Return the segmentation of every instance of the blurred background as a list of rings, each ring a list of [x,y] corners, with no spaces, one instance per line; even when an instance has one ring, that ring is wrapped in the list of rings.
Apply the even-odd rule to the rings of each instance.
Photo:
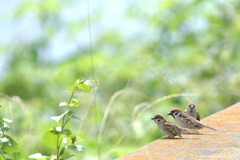
[[[72,159],[82,159],[86,160],[99,159],[113,159],[130,152],[163,136],[150,118],[157,113],[165,115],[167,119],[173,121],[167,114],[170,109],[174,107],[185,109],[188,103],[193,102],[200,112],[201,117],[205,117],[239,101],[240,74],[239,70],[240,50],[240,4],[238,0],[208,0],[130,0],[98,1],[86,0],[82,1],[74,0],[1,0],[0,11],[0,103],[3,107],[0,108],[2,116],[13,120],[10,133],[21,146],[21,152],[16,156],[26,160],[28,155],[40,152],[44,155],[53,155],[56,151],[42,142],[41,138],[50,126],[57,125],[50,117],[55,115],[59,115],[64,111],[57,105],[62,101],[66,101],[71,95],[64,91],[78,79],[92,79],[98,81],[98,87],[96,91],[90,94],[79,92],[76,96],[80,101],[81,105],[77,111],[81,121],[73,120],[73,131],[82,138],[82,144],[85,150],[76,154]]]

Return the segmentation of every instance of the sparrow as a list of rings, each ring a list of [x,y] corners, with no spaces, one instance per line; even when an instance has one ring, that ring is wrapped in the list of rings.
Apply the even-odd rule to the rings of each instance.
[[[186,113],[190,116],[194,118],[199,121],[200,121],[200,114],[198,113],[194,104],[190,103],[184,112],[185,113]]]
[[[176,121],[178,125],[184,128],[193,129],[199,130],[200,129],[204,128],[208,128],[216,131],[217,130],[213,128],[205,125],[201,123],[197,120],[194,118],[183,112],[181,111],[183,110],[178,109],[174,108],[176,109],[172,109],[168,115],[171,115]]]
[[[158,127],[163,133],[167,135],[168,136],[162,138],[174,138],[176,136],[180,136],[178,137],[182,138],[181,133],[181,132],[180,128],[171,122],[166,120],[164,116],[160,114],[156,114],[153,118],[150,119],[154,120]]]

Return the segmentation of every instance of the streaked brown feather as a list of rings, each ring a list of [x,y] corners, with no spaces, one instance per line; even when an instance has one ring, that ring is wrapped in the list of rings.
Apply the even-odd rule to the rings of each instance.
[[[166,130],[168,130],[168,132],[173,133],[175,136],[180,135],[181,135],[180,130],[174,123],[168,121],[167,120],[164,124]]]
[[[199,122],[200,120],[200,115],[197,111],[197,118],[196,118]]]
[[[159,114],[157,114],[152,118],[157,119],[155,118],[165,119],[163,115]]]
[[[170,112],[176,112],[174,111],[182,112],[182,110],[177,108],[172,109]]]
[[[192,126],[192,127],[189,128],[196,129],[196,128],[200,129],[204,127],[204,125],[202,124],[194,118],[190,116],[186,113],[182,113],[180,116],[184,121]]]

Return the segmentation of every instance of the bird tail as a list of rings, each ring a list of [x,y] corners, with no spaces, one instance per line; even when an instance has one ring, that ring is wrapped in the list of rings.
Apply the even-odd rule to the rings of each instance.
[[[197,131],[198,130],[184,128],[180,128],[181,135],[182,134],[191,134],[196,135],[200,133]]]
[[[217,130],[211,127],[205,125],[205,127],[211,129],[215,131],[217,131]]]

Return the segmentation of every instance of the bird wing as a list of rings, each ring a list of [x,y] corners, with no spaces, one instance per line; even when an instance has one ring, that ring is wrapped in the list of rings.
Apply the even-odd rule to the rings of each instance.
[[[174,124],[172,122],[166,121],[164,124],[165,128],[168,132],[173,133],[175,135],[180,135],[180,129]]]
[[[199,122],[200,120],[200,115],[197,111],[197,118],[196,118]]]
[[[190,125],[192,126],[190,128],[196,129],[194,128],[199,128],[199,129],[203,127],[205,125],[202,124],[194,118],[185,113],[184,112],[181,116],[182,120],[186,122],[185,123],[189,124]]]

